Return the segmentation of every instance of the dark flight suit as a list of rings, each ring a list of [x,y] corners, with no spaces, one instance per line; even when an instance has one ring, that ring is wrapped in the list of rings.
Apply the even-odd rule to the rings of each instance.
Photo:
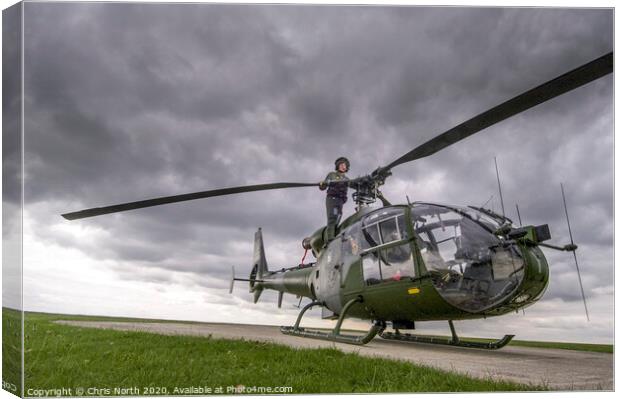
[[[347,200],[348,181],[350,181],[345,174],[337,171],[333,171],[328,174],[324,181],[327,184],[323,184],[319,187],[323,190],[327,188],[326,204],[327,220],[327,237],[330,241],[335,235],[335,231],[336,227],[340,221],[342,215],[343,207]],[[338,182],[342,182],[339,185]]]

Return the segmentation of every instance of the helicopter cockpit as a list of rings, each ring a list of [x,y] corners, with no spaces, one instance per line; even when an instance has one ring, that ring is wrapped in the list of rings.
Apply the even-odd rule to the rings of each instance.
[[[414,229],[421,255],[427,270],[431,274],[433,283],[440,295],[449,303],[465,311],[476,312],[482,311],[504,300],[519,286],[524,276],[524,262],[518,248],[514,246],[502,246],[498,237],[492,233],[499,229],[505,220],[477,208],[452,206],[423,203],[416,203],[411,206]]]

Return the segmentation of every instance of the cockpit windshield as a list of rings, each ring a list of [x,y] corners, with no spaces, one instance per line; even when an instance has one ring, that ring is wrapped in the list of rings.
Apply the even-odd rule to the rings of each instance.
[[[520,284],[524,276],[524,262],[517,248],[511,245],[502,247],[500,239],[491,233],[501,227],[501,221],[473,208],[417,203],[411,206],[414,229],[422,258],[437,290],[447,302],[465,311],[478,312],[493,306],[508,297]]]
[[[484,227],[491,232],[493,232],[500,228],[506,219],[504,219],[500,216],[495,216],[489,211],[485,211],[480,208],[477,208],[469,206],[453,206],[445,206],[448,208],[453,209],[462,214],[466,216],[472,220],[480,224]]]

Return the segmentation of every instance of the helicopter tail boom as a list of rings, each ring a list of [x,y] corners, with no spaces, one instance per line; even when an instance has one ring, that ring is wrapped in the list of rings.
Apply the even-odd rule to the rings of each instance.
[[[267,264],[261,229],[259,228],[255,234],[253,264],[252,269],[248,278],[236,278],[233,266],[229,292],[232,293],[233,285],[235,281],[244,281],[249,283],[249,292],[254,294],[254,303],[256,303],[265,289],[275,290],[279,292],[278,306],[281,307],[283,293],[287,293],[301,297],[305,297],[314,298],[315,296],[312,290],[309,277],[314,269],[313,264],[305,265],[300,265],[286,269],[274,271],[270,271]]]

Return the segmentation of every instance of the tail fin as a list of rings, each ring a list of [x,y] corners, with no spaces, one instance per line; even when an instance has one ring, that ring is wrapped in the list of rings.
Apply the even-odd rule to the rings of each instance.
[[[253,265],[250,277],[250,280],[262,280],[265,275],[269,272],[267,262],[266,260],[261,227],[255,234],[254,248]],[[254,292],[254,303],[257,302],[263,290],[262,283],[258,282],[250,283],[250,292]]]
[[[255,232],[254,252],[253,262],[255,267],[257,267],[257,274],[256,278],[261,279],[268,273],[268,267],[266,259],[263,241],[261,228],[260,227],[256,233]]]

